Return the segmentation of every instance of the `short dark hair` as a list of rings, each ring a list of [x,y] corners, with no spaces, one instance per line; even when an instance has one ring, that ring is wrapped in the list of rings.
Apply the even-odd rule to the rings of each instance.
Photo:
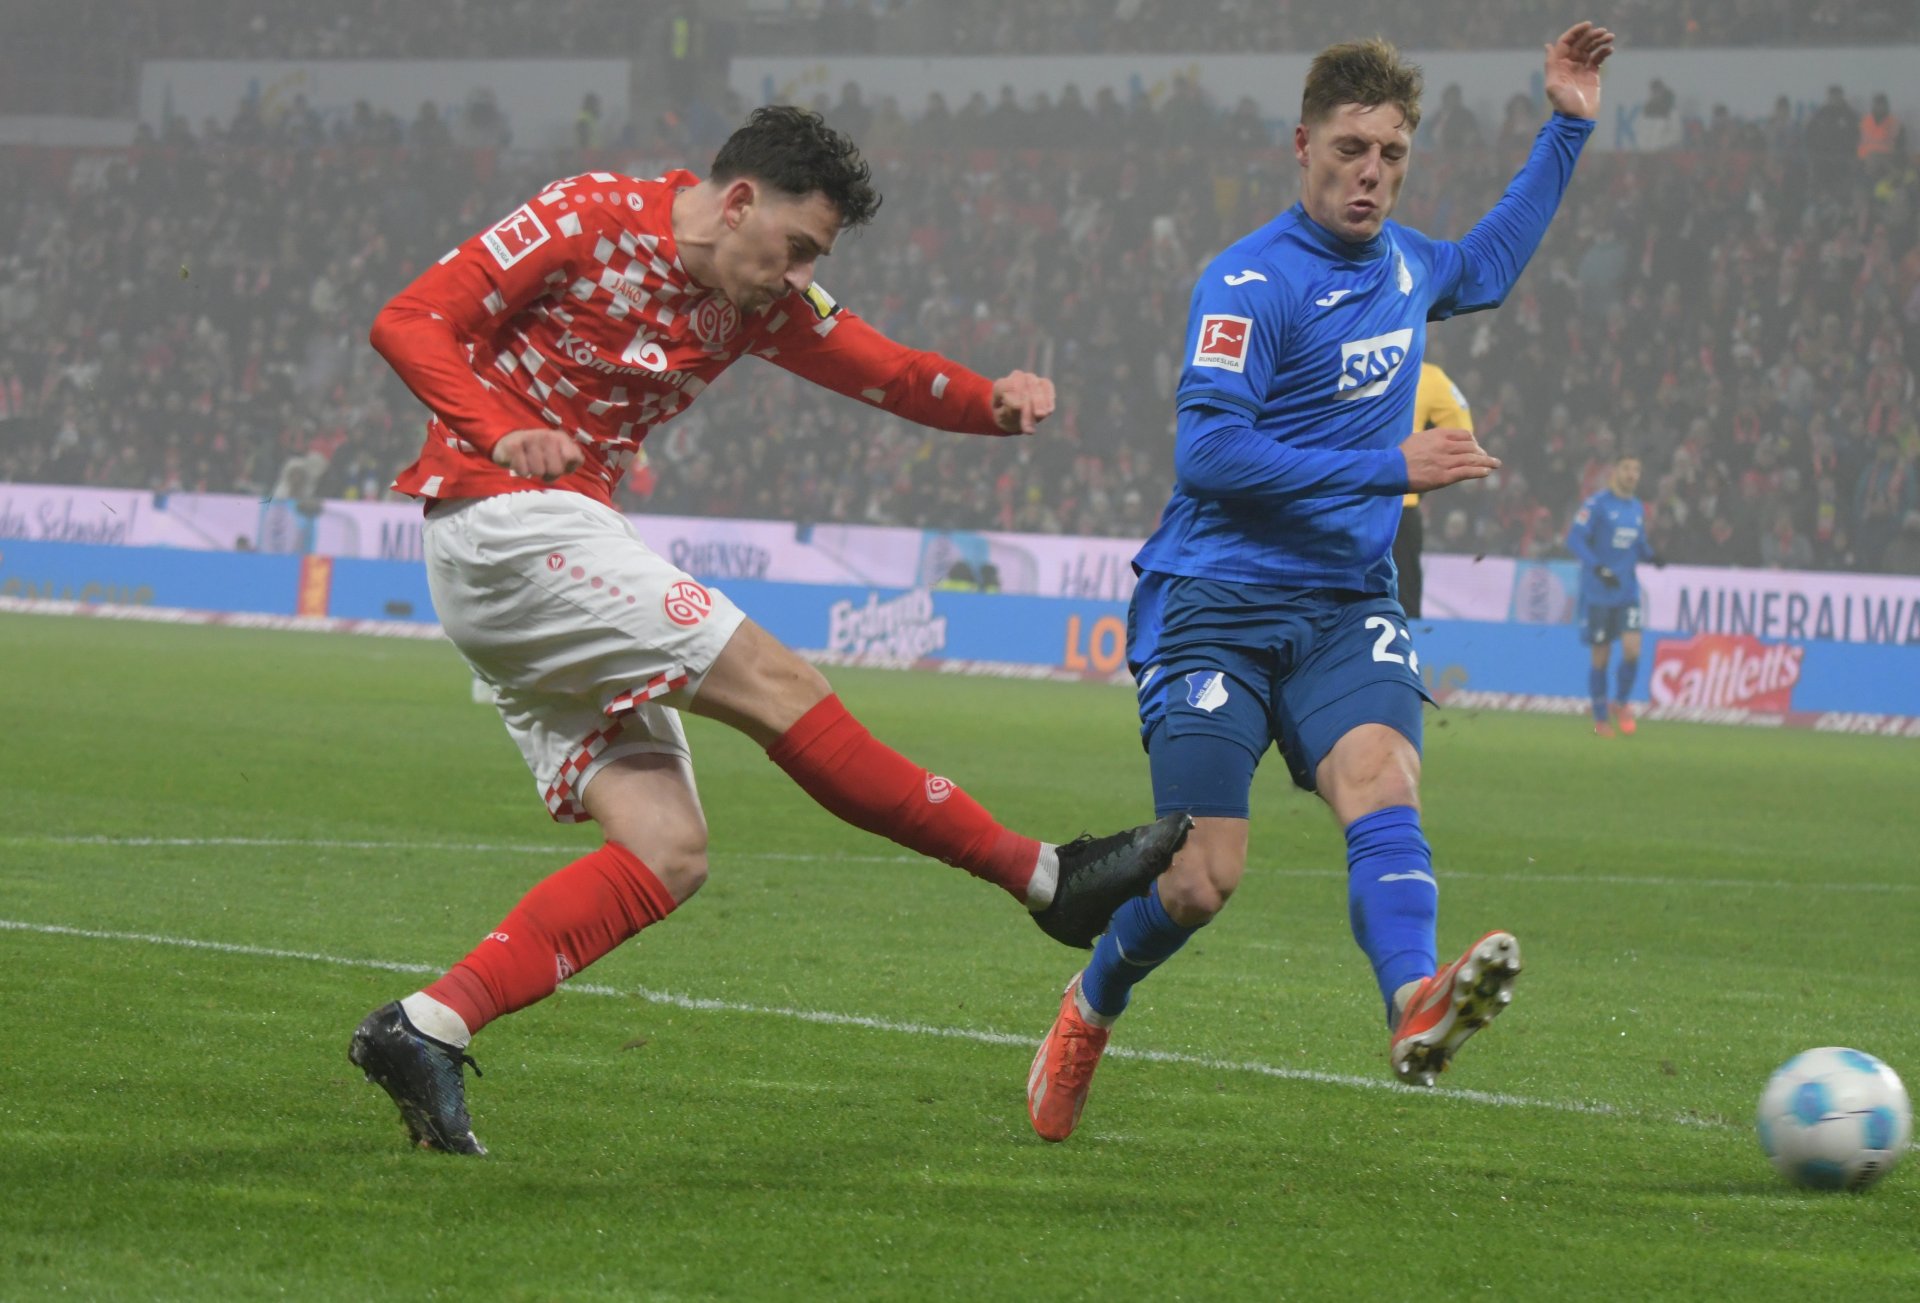
[[[749,176],[796,198],[819,193],[836,207],[843,227],[860,227],[871,221],[881,205],[881,197],[873,185],[871,170],[850,138],[830,127],[819,113],[789,104],[759,107],[722,145],[709,170],[710,179],[723,182]]]
[[[1312,60],[1303,89],[1301,123],[1310,125],[1331,116],[1341,104],[1355,103],[1371,107],[1390,103],[1402,110],[1409,133],[1417,129],[1421,116],[1422,72],[1418,66],[1404,61],[1396,47],[1383,38],[1375,37],[1327,47]]]

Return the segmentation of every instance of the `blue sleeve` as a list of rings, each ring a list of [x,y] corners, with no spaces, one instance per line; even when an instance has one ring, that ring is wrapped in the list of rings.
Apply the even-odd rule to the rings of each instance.
[[[1288,326],[1276,268],[1269,265],[1237,266],[1231,256],[1212,263],[1198,279],[1191,297],[1183,367],[1176,393],[1176,407],[1206,405],[1226,407],[1257,419],[1265,408],[1270,381],[1276,373]]]
[[[1541,242],[1570,180],[1582,147],[1595,128],[1594,121],[1554,113],[1539,132],[1528,159],[1495,206],[1457,243],[1438,241],[1431,244],[1433,298],[1428,319],[1439,319],[1499,305],[1510,291]]]
[[[1591,502],[1582,503],[1568,532],[1566,543],[1568,550],[1585,565],[1590,567],[1598,564],[1589,536],[1592,513]]]
[[[1183,406],[1178,415],[1175,457],[1176,482],[1183,493],[1198,500],[1236,500],[1277,504],[1337,494],[1400,495],[1407,491],[1408,476],[1405,458],[1397,448],[1349,450],[1289,446],[1255,431],[1241,412],[1225,406]]]

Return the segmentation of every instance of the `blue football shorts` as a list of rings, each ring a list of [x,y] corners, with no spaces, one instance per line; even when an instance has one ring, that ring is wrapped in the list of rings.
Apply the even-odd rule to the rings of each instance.
[[[1640,603],[1633,602],[1611,606],[1588,605],[1585,609],[1585,641],[1591,646],[1604,646],[1620,639],[1625,632],[1637,632],[1643,627]]]
[[[1292,589],[1147,573],[1136,589],[1129,612],[1129,661],[1136,686],[1143,743],[1150,759],[1157,812],[1246,818],[1253,772],[1269,747],[1278,745],[1298,788],[1314,791],[1318,767],[1342,736],[1365,723],[1385,724],[1421,747],[1423,703],[1429,702],[1405,613],[1394,596],[1326,589]]]

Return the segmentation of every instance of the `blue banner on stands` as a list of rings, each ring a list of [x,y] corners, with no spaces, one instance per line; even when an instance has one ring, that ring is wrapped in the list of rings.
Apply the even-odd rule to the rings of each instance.
[[[301,557],[175,549],[35,542],[10,539],[0,542],[0,597],[212,611],[294,615],[302,566]]]
[[[945,663],[948,669],[1114,678],[1125,676],[1125,603],[1114,601],[913,589],[735,580],[717,586],[787,645],[833,661],[900,665]],[[434,617],[423,566],[418,562],[287,556],[10,540],[0,540],[0,597],[373,621],[431,621]],[[1827,641],[1789,643],[1730,633],[1671,634],[1647,632],[1636,696],[1674,711],[1745,712],[1796,721],[1825,713],[1920,717],[1920,646]],[[1585,695],[1589,652],[1569,625],[1423,619],[1409,623],[1422,674],[1437,696],[1466,694],[1463,700],[1575,699]]]

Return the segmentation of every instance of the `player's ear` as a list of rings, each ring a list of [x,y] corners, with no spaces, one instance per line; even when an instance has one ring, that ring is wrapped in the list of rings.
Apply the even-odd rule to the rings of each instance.
[[[750,178],[740,177],[730,182],[722,194],[722,210],[723,220],[729,230],[736,230],[743,224],[758,198],[757,184]]]
[[[1307,149],[1309,137],[1308,126],[1302,121],[1296,125],[1293,140],[1297,161],[1304,168],[1307,164]]]

